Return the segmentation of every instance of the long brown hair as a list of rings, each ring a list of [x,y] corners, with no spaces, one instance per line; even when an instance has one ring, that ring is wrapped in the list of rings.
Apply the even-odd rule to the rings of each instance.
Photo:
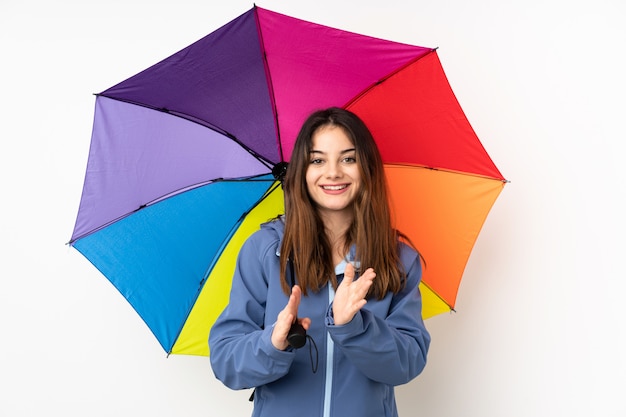
[[[342,128],[355,147],[362,185],[353,202],[354,216],[344,238],[346,254],[352,244],[356,244],[356,260],[365,268],[373,267],[377,275],[368,296],[382,298],[390,291],[397,294],[405,284],[405,273],[399,260],[398,245],[398,232],[393,229],[387,195],[387,188],[382,159],[370,131],[359,117],[347,110],[334,107],[315,112],[308,117],[298,134],[283,184],[285,199],[285,230],[281,248],[280,274],[283,290],[289,295],[291,287],[286,278],[288,258],[293,262],[293,268],[304,295],[309,290],[318,291],[330,281],[336,289],[337,284],[332,257],[331,245],[324,230],[324,225],[308,192],[305,178],[312,148],[312,139],[315,132],[323,126],[336,126]]]

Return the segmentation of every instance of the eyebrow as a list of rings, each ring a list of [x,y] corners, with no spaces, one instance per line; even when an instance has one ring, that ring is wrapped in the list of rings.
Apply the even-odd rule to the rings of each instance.
[[[326,152],[319,150],[312,149],[309,153],[312,154],[326,154]],[[340,154],[343,154],[355,151],[357,150],[354,148],[350,148],[341,151]]]

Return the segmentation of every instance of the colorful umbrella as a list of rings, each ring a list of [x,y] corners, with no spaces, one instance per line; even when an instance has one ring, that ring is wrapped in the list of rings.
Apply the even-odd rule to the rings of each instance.
[[[453,309],[460,280],[476,238],[505,181],[476,136],[450,88],[435,49],[403,44],[339,30],[256,7],[190,46],[97,95],[91,145],[81,202],[70,243],[106,276],[144,320],[167,353],[208,355],[207,337],[212,324],[227,302],[236,257],[242,242],[264,222],[283,213],[283,197],[277,173],[289,159],[298,128],[312,110],[338,105],[356,112],[372,130],[384,158],[397,227],[415,243],[427,262],[423,278],[424,318]]]

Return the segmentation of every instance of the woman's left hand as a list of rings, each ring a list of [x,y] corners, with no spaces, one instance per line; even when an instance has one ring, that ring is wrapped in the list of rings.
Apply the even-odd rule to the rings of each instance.
[[[333,303],[333,316],[335,325],[342,325],[350,322],[355,315],[367,302],[366,297],[376,275],[373,269],[369,268],[354,282],[355,273],[354,266],[349,262],[344,272],[344,277],[336,292]]]

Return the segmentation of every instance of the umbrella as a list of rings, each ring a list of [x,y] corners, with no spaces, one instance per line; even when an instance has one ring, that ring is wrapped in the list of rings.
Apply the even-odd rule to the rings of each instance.
[[[143,71],[96,95],[92,138],[81,200],[70,244],[86,257],[123,295],[142,318],[168,354],[208,355],[207,337],[212,324],[227,303],[237,253],[244,240],[264,222],[284,212],[280,175],[289,157],[300,125],[313,110],[338,105],[357,113],[373,132],[384,160],[396,226],[411,239],[426,260],[422,288],[425,318],[453,309],[465,265],[487,215],[506,182],[485,151],[452,92],[435,49],[394,42],[311,23],[256,6],[205,37]]]

